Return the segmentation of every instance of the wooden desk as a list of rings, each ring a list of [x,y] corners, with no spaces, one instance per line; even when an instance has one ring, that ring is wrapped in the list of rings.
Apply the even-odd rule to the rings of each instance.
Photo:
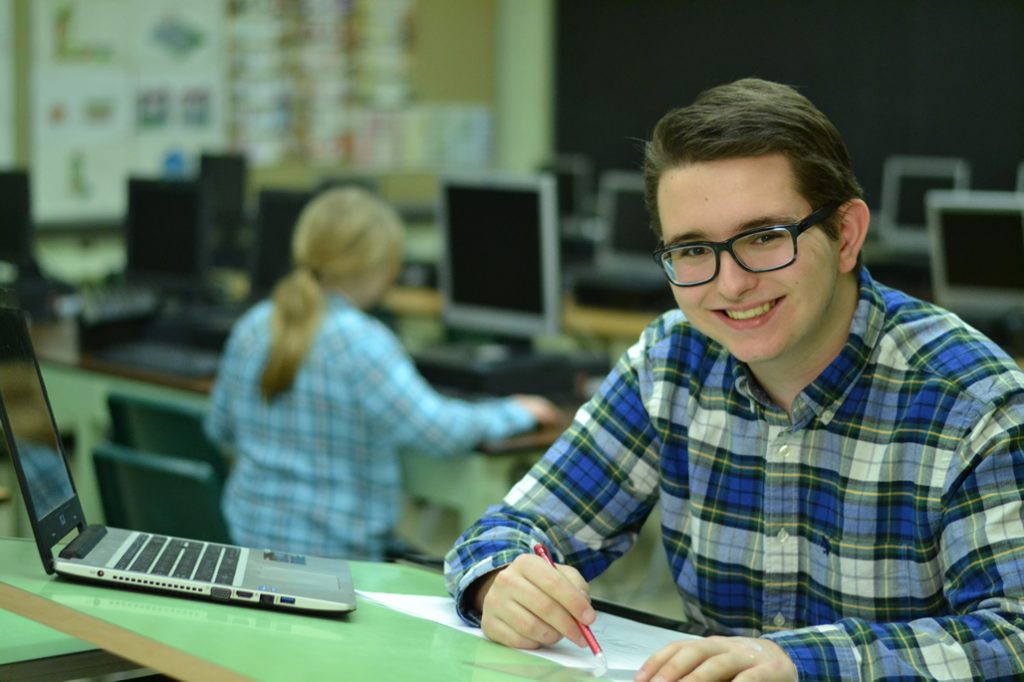
[[[0,537],[0,607],[84,641],[142,666],[184,680],[415,680],[420,681],[550,679],[569,672],[553,663],[441,625],[404,615],[359,597],[357,610],[343,619],[314,617],[81,584],[45,575],[33,541]],[[392,564],[351,562],[356,589],[412,594],[445,595],[441,575],[416,568]],[[495,672],[503,666],[516,670],[518,675]],[[18,638],[19,623],[7,617]]]
[[[635,311],[594,307],[577,304],[573,299],[567,298],[563,301],[562,322],[565,331],[574,334],[595,335],[613,339],[625,340],[631,343],[637,340],[644,329],[659,313],[648,311]]]
[[[572,334],[593,335],[616,339],[636,340],[643,329],[659,314],[651,311],[639,311],[578,305],[570,295],[562,300],[562,325],[565,332]],[[382,301],[382,305],[397,314],[432,316],[439,316],[442,309],[441,297],[437,290],[428,288],[404,287],[393,287]]]
[[[399,315],[422,315],[436,317],[441,315],[441,298],[439,292],[435,289],[423,287],[407,287],[397,286],[391,288],[380,303],[392,312]]]

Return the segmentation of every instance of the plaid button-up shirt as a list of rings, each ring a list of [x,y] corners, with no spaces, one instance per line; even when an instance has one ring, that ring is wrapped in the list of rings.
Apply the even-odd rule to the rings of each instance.
[[[461,599],[473,580],[544,541],[558,558],[592,580],[629,549],[654,503],[661,502],[663,544],[682,602],[680,617],[724,634],[768,637],[788,651],[803,679],[1022,679],[1024,668],[1024,372],[997,347],[949,313],[873,282],[866,270],[861,273],[860,296],[846,346],[822,374],[797,397],[790,416],[772,404],[743,365],[673,311],[655,320],[616,366],[595,397],[579,411],[573,425],[498,506],[463,534],[447,557],[446,579],[466,621],[479,622]]]
[[[329,296],[320,327],[297,373],[292,388],[267,402],[258,391],[270,344],[270,302],[257,305],[238,322],[227,343],[211,399],[206,428],[213,438],[234,450],[235,463],[225,489],[224,510],[233,539],[243,545],[327,556],[380,560],[401,509],[401,469],[398,454],[402,447],[441,457],[466,452],[483,440],[498,439],[529,428],[535,423],[528,412],[509,398],[471,403],[447,398],[435,392],[416,370],[410,358],[390,329],[336,295]]]

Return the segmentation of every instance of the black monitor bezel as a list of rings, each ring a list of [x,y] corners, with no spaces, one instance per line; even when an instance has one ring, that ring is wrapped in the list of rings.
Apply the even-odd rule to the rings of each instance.
[[[947,271],[945,248],[942,231],[942,219],[944,211],[1019,214],[1021,218],[1022,239],[1024,239],[1024,194],[1013,192],[985,191],[976,190],[944,191],[935,190],[926,194],[926,213],[928,220],[928,230],[931,279],[933,296],[936,303],[961,315],[974,316],[998,316],[1013,310],[1024,310],[1024,291],[999,287],[981,286],[972,286],[951,282]],[[979,248],[984,248],[984,235],[978,234]],[[1024,252],[1020,259],[1024,265]]]
[[[602,232],[596,248],[596,260],[599,267],[661,274],[654,263],[651,255],[656,247],[656,243],[649,252],[641,254],[617,248],[615,238],[616,230],[622,228],[616,221],[616,208],[620,195],[624,193],[633,193],[643,196],[645,192],[643,172],[613,169],[603,172],[600,178],[597,201],[598,215],[602,222]],[[655,233],[649,229],[651,223],[647,224],[653,241]]]
[[[174,179],[130,176],[127,181],[126,207],[123,228],[125,243],[125,278],[130,281],[152,286],[171,291],[194,291],[202,288],[208,276],[210,265],[210,213],[209,206],[200,179]],[[196,221],[192,226],[193,232],[191,236],[194,242],[193,266],[188,273],[166,272],[138,267],[139,263],[133,263],[132,255],[140,244],[142,235],[140,230],[134,229],[136,218],[132,198],[136,188],[172,188],[180,195],[187,193],[193,195],[197,206]]]
[[[561,327],[561,293],[562,289],[559,240],[559,218],[557,214],[557,191],[555,179],[548,173],[525,175],[495,172],[470,175],[445,175],[439,179],[439,202],[438,215],[442,241],[439,268],[439,289],[442,301],[442,318],[446,326],[456,329],[528,340],[539,336],[559,334]],[[452,276],[448,192],[449,188],[488,191],[536,192],[537,196],[538,219],[536,227],[539,231],[542,310],[537,314],[465,303],[454,299]]]
[[[32,216],[31,177],[27,170],[15,168],[13,169],[0,169],[0,183],[12,182],[20,185],[16,190],[24,199],[23,204],[25,220],[15,227],[11,241],[15,244],[16,248],[9,253],[5,253],[0,249],[0,260],[21,268],[29,267],[34,263],[33,248],[34,227]],[[4,225],[3,230],[6,234],[4,239],[0,240],[0,244],[12,235],[11,225]]]
[[[931,179],[949,181],[951,185],[950,191],[967,190],[971,185],[971,165],[966,159],[954,157],[894,155],[884,159],[881,198],[878,226],[881,243],[889,252],[928,255],[930,243],[927,226],[927,208],[924,225],[901,224],[899,217],[901,213],[900,202],[907,199],[902,189],[904,179]]]
[[[250,256],[248,271],[249,275],[250,297],[255,298],[261,297],[270,293],[280,277],[270,278],[266,277],[266,264],[270,259],[265,256],[283,257],[288,265],[281,273],[286,274],[291,268],[292,258],[291,243],[298,218],[304,209],[317,194],[311,190],[286,188],[267,188],[260,189],[257,194],[252,249]],[[288,247],[282,254],[275,250],[267,254],[267,244],[275,245],[281,243],[277,240],[267,241],[267,226],[266,204],[283,198],[294,200],[302,206],[297,213],[290,227],[290,233],[287,241]]]

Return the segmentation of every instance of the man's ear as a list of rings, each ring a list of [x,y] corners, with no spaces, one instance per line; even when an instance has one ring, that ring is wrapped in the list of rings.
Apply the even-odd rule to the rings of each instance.
[[[838,212],[840,217],[839,230],[839,272],[844,273],[850,272],[855,268],[869,228],[870,218],[870,210],[864,201],[860,199],[851,199],[839,207]]]

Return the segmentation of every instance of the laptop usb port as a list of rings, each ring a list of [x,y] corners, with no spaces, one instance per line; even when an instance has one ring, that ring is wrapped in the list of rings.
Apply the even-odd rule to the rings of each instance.
[[[240,598],[244,598],[248,599],[253,597],[253,592],[250,591],[236,590],[235,595]]]
[[[295,597],[281,596],[278,601],[282,604],[295,604]]]

